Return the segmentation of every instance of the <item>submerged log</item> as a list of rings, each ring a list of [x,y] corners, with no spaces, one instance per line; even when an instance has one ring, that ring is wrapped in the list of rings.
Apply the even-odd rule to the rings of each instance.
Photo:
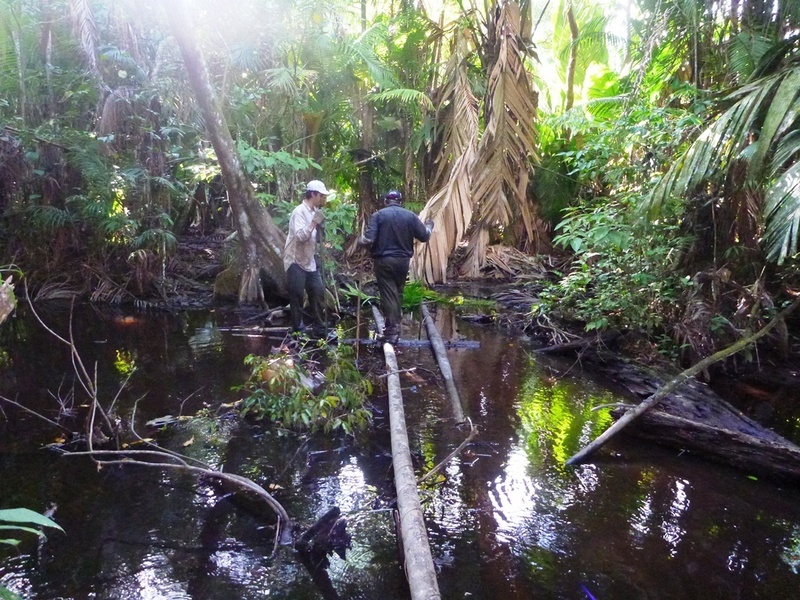
[[[463,423],[466,419],[458,390],[455,383],[449,361],[445,351],[445,343],[434,322],[426,306],[421,303],[421,310],[427,334],[430,340],[435,357],[445,383],[446,389],[450,398],[454,416],[457,423]]]
[[[346,550],[351,547],[351,538],[346,528],[347,524],[338,507],[334,507],[328,511],[314,524],[310,527],[300,536],[295,544],[295,548],[309,559],[314,568],[327,568],[329,563],[328,556],[335,553],[344,560],[346,555]]]
[[[750,474],[800,483],[800,447],[750,418],[724,400],[705,384],[692,378],[659,400],[654,407],[642,414],[625,429],[627,433],[670,447],[676,447],[713,461],[743,470]],[[663,387],[667,377],[649,368],[620,360],[609,360],[594,354],[582,356],[582,362],[587,371],[602,375],[633,397],[643,400],[650,397]],[[615,409],[612,414],[617,418],[623,417],[624,409]]]
[[[406,427],[402,395],[395,352],[391,344],[385,343],[383,347],[387,366],[390,371],[388,381],[390,426],[394,474],[406,577],[408,581],[412,600],[436,600],[441,598],[416,483]]]

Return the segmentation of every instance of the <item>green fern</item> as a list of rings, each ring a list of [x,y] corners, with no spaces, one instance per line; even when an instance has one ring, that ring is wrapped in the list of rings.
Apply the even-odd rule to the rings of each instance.
[[[178,241],[174,234],[169,230],[158,228],[147,229],[134,238],[133,243],[133,247],[139,249],[148,249],[160,255],[163,251],[168,254],[177,250],[178,245]]]
[[[53,206],[35,205],[27,208],[26,213],[29,219],[29,224],[34,228],[49,232],[53,232],[59,229],[74,225],[74,219],[68,210],[58,208]]]

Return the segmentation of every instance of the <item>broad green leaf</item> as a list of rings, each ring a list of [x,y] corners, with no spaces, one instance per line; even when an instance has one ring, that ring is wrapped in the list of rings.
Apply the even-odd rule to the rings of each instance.
[[[12,509],[4,509],[0,510],[0,520],[9,523],[13,523],[34,524],[57,529],[63,531],[61,527],[49,518],[36,512],[26,508],[14,508]]]
[[[15,526],[7,525],[0,526],[0,530],[11,530],[19,532],[21,531],[31,533],[38,536],[45,536],[42,532],[37,529],[30,527],[22,525],[13,525]]]
[[[748,180],[753,181],[760,180],[764,162],[768,152],[773,145],[773,139],[785,121],[788,113],[790,113],[800,90],[800,70],[790,71],[781,83],[770,103],[766,117],[760,131],[755,154],[751,159],[748,171]]]
[[[780,264],[789,256],[798,251],[798,234],[800,230],[800,161],[785,172],[767,192],[765,211],[766,219],[764,243],[768,258]]]

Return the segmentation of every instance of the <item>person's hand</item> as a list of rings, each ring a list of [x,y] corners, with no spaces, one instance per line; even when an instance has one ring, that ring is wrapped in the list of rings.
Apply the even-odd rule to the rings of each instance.
[[[434,221],[432,220],[428,220],[424,222],[425,227],[430,231],[433,231],[434,227]]]
[[[312,218],[312,223],[316,224],[317,225],[322,225],[325,221],[326,218],[324,213],[320,210],[317,210],[314,214]]]

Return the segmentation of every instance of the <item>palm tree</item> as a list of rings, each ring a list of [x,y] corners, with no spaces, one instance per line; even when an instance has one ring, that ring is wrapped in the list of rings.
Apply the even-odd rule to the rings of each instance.
[[[796,60],[789,59],[773,72],[753,79],[726,97],[724,101],[728,106],[673,165],[653,191],[647,206],[654,216],[670,197],[690,196],[699,193],[718,198],[722,204],[738,199],[745,193],[751,202],[747,217],[763,230],[762,243],[769,259],[780,263],[798,251],[798,233],[800,229],[800,161],[800,65]],[[775,52],[789,53],[799,37],[778,42],[774,51],[764,57],[775,65]],[[736,225],[742,229],[744,222]]]

